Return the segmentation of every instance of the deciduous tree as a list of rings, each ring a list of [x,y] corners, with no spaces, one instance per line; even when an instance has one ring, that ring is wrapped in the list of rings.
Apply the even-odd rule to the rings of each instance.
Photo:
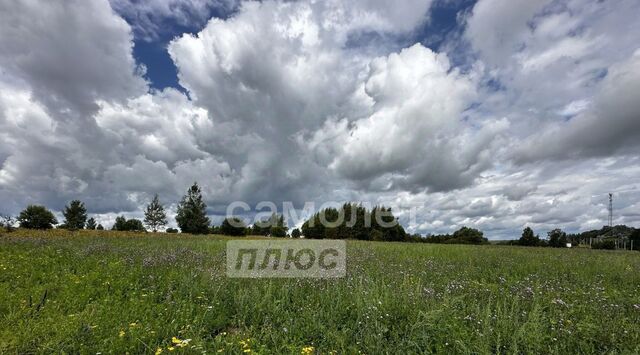
[[[50,229],[58,222],[53,213],[43,206],[37,205],[29,205],[26,209],[21,212],[18,218],[19,223],[21,228],[38,229]]]

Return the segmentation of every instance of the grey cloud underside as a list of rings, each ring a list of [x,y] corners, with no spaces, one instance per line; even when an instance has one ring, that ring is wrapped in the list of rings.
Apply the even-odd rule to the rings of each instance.
[[[140,216],[140,207],[156,192],[170,209],[194,180],[200,183],[212,213],[221,213],[230,201],[316,202],[358,200],[392,205],[411,231],[440,233],[465,225],[482,228],[492,237],[512,237],[526,224],[541,232],[556,226],[574,230],[601,227],[606,216],[606,192],[624,191],[616,200],[616,223],[638,224],[638,144],[640,136],[640,65],[638,24],[634,16],[640,9],[637,1],[595,2],[584,0],[546,1],[480,0],[469,13],[459,16],[462,36],[454,36],[442,47],[465,52],[439,53],[418,44],[399,50],[385,40],[353,45],[352,40],[370,32],[388,38],[413,31],[429,18],[430,1],[348,1],[251,2],[186,0],[148,1],[117,0],[49,2],[32,0],[0,3],[0,205],[2,213],[15,213],[29,203],[43,203],[58,211],[71,198],[81,198],[100,221],[110,224],[118,213]],[[167,48],[178,69],[180,85],[188,90],[188,96],[174,89],[152,90],[143,78],[144,67],[132,57],[133,39],[154,40],[168,19],[180,23],[199,23],[203,31],[179,36]],[[201,15],[214,9],[231,14],[228,19],[209,19]],[[464,69],[451,65],[451,56],[468,58]],[[414,224],[409,217],[409,208],[416,207],[419,215]]]

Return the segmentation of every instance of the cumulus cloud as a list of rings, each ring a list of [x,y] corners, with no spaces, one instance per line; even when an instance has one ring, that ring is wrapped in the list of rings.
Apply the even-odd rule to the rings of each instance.
[[[312,147],[323,152],[333,147],[334,158],[328,166],[345,177],[366,183],[368,188],[420,190],[426,188],[437,191],[457,188],[470,184],[477,175],[491,165],[485,154],[497,140],[496,136],[507,127],[505,121],[487,123],[479,127],[463,124],[463,113],[474,99],[476,86],[472,77],[463,75],[452,69],[446,55],[438,54],[418,44],[397,53],[373,60],[363,86],[370,103],[370,113],[365,117],[338,125],[343,131],[336,132],[336,126],[331,124],[313,134]]]
[[[131,54],[133,44],[129,26],[123,19],[116,15],[106,1],[87,1],[75,0],[62,2],[46,2],[31,0],[4,2],[0,6],[0,63],[3,81],[23,83],[30,88],[35,96],[51,110],[61,112],[61,116],[71,113],[77,113],[80,119],[89,119],[92,112],[97,109],[96,100],[121,100],[146,90],[146,82],[138,75],[140,70]]]
[[[567,159],[594,156],[606,156],[621,150],[627,153],[637,154],[640,140],[640,102],[637,94],[640,90],[640,49],[630,59],[622,63],[611,66],[608,74],[601,85],[597,94],[594,99],[593,107],[583,112],[565,123],[551,125],[548,129],[538,134],[533,135],[526,143],[515,152],[515,157],[518,162],[526,162],[537,161],[541,159]]]
[[[199,27],[204,26],[214,12],[217,16],[225,16],[233,13],[239,5],[240,0],[110,0],[111,5],[115,11],[119,13],[132,24],[134,31],[139,38],[146,41],[152,41],[163,35],[167,34],[166,27],[172,25],[168,22],[172,21],[184,27]]]
[[[516,237],[525,224],[542,233],[556,226],[574,230],[600,227],[606,214],[606,192],[616,192],[616,223],[637,224],[637,156],[640,67],[638,47],[637,1],[597,2],[585,0],[547,1],[479,0],[470,11],[459,16],[458,36],[449,36],[443,47],[466,53],[437,52],[418,43],[400,49],[396,39],[414,36],[428,18],[432,1],[269,1],[255,2],[183,0],[149,1],[118,0],[49,2],[29,0],[0,4],[0,206],[3,213],[16,213],[28,203],[41,203],[59,211],[71,198],[81,198],[102,223],[110,224],[120,212],[140,218],[140,207],[156,192],[173,214],[176,202],[193,181],[199,181],[212,214],[219,213],[233,200],[301,203],[352,200],[391,205],[411,232],[447,233],[464,225],[481,228],[491,237]],[[174,89],[152,90],[144,78],[144,65],[133,57],[134,40],[153,41],[164,35],[167,22],[202,30],[178,35],[166,48],[177,68],[179,81],[186,93]],[[417,208],[417,220],[411,220],[410,208]],[[368,35],[385,39],[367,42]]]

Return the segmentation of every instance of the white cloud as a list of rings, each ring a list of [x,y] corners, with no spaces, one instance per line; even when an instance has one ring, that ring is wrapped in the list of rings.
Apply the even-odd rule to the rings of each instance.
[[[618,150],[636,155],[640,147],[640,102],[637,94],[640,90],[640,49],[629,60],[609,67],[609,73],[600,86],[592,107],[582,112],[566,123],[550,125],[548,129],[537,134],[533,134],[525,144],[513,153],[519,162],[534,161],[547,158],[566,159],[587,156],[604,156],[613,154]]]
[[[240,0],[109,0],[114,10],[123,15],[131,24],[138,37],[147,41],[152,41],[161,36],[166,34],[167,21],[171,20],[182,26],[203,26],[214,12],[220,15],[226,15],[232,13],[239,6]]]
[[[371,101],[371,112],[367,117],[351,121],[351,129],[342,124],[343,132],[337,137],[335,130],[316,132],[313,141],[325,141],[336,149],[335,157],[329,166],[340,174],[351,179],[377,182],[382,189],[401,188],[414,190],[428,187],[435,190],[446,190],[470,184],[477,174],[488,167],[481,154],[490,146],[491,141],[482,139],[486,129],[493,135],[506,127],[499,123],[491,127],[478,128],[462,123],[463,113],[475,97],[475,83],[470,78],[452,70],[446,55],[435,53],[420,45],[415,45],[399,53],[372,60],[364,88]],[[329,141],[326,136],[334,137]]]
[[[105,1],[43,2],[28,0],[0,4],[0,212],[17,212],[28,203],[43,203],[58,211],[71,198],[80,198],[108,225],[119,213],[140,217],[140,207],[156,191],[171,210],[189,184],[199,181],[209,205],[218,212],[231,200],[315,202],[355,200],[394,205],[402,221],[409,224],[408,207],[419,206],[418,219],[408,228],[420,232],[449,232],[463,225],[481,228],[494,237],[516,237],[525,224],[542,233],[556,226],[574,230],[600,227],[606,214],[606,192],[625,191],[616,195],[616,223],[637,224],[638,131],[640,65],[637,57],[639,2],[480,0],[466,17],[464,37],[473,53],[464,53],[466,64],[457,68],[458,54],[437,53],[419,44],[399,50],[392,39],[409,35],[427,19],[431,1],[346,1],[251,2],[183,0],[153,1],[111,0],[111,5],[131,23],[124,22]],[[168,47],[186,94],[173,89],[150,91],[132,54],[133,37],[150,40],[161,35],[164,21],[202,25],[202,32],[178,36]],[[207,13],[223,9],[230,18],[209,20]],[[370,32],[385,39],[370,43],[363,40]],[[442,48],[466,48],[453,43]]]
[[[6,82],[24,81],[39,101],[43,102],[50,109],[66,114],[73,112],[79,115],[80,120],[87,119],[96,108],[95,100],[122,100],[132,95],[146,91],[146,82],[136,73],[138,69],[131,53],[133,44],[129,26],[111,10],[107,1],[94,1],[72,0],[63,3],[29,0],[4,2],[0,6],[0,61],[2,80]]]

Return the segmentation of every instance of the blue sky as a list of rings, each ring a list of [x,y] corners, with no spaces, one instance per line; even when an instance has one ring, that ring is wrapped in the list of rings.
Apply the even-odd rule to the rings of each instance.
[[[196,34],[201,30],[204,24],[197,21],[189,22],[182,24],[178,22],[176,18],[169,17],[159,19],[161,30],[152,38],[148,38],[138,32],[134,32],[134,40],[133,55],[138,63],[144,64],[147,70],[146,77],[149,81],[152,87],[159,90],[169,87],[175,88],[179,90],[185,90],[178,84],[177,69],[167,50],[168,43],[175,38],[187,33]],[[206,18],[218,18],[225,19],[234,13],[218,7],[211,7],[206,13]],[[135,25],[136,21],[135,17],[123,11],[122,15],[129,23]]]
[[[161,28],[156,37],[149,39],[139,33],[134,33],[134,43],[133,54],[137,62],[146,65],[147,75],[152,87],[156,89],[162,89],[169,87],[185,90],[178,84],[177,69],[168,52],[167,47],[170,41],[186,33],[196,34],[203,28],[205,24],[195,21],[185,24],[181,24],[174,18],[164,18],[159,20]],[[477,0],[457,0],[453,1],[436,1],[430,9],[429,14],[425,14],[425,21],[413,31],[396,39],[398,46],[407,45],[419,42],[425,46],[437,51],[452,37],[459,36],[464,27],[460,25],[459,18],[470,11]],[[213,7],[208,9],[206,17],[225,19],[233,15],[237,9],[230,11],[224,8]],[[120,13],[130,24],[135,25],[136,18],[125,12]]]
[[[270,1],[212,0],[69,0],[62,2],[10,1],[0,13],[0,214],[16,214],[29,203],[45,204],[58,214],[71,199],[81,199],[98,222],[110,226],[117,215],[140,218],[143,206],[157,193],[172,217],[180,197],[195,180],[201,185],[212,219],[218,221],[233,202],[247,203],[251,217],[260,202],[269,201],[282,210],[287,203],[300,213],[305,205],[354,201],[391,206],[410,233],[447,233],[464,226],[482,229],[490,239],[517,237],[526,225],[542,235],[553,227],[574,231],[600,228],[607,220],[607,192],[614,192],[614,223],[640,226],[640,119],[640,24],[636,19],[640,4],[637,0],[600,1],[584,0],[330,0]]]

